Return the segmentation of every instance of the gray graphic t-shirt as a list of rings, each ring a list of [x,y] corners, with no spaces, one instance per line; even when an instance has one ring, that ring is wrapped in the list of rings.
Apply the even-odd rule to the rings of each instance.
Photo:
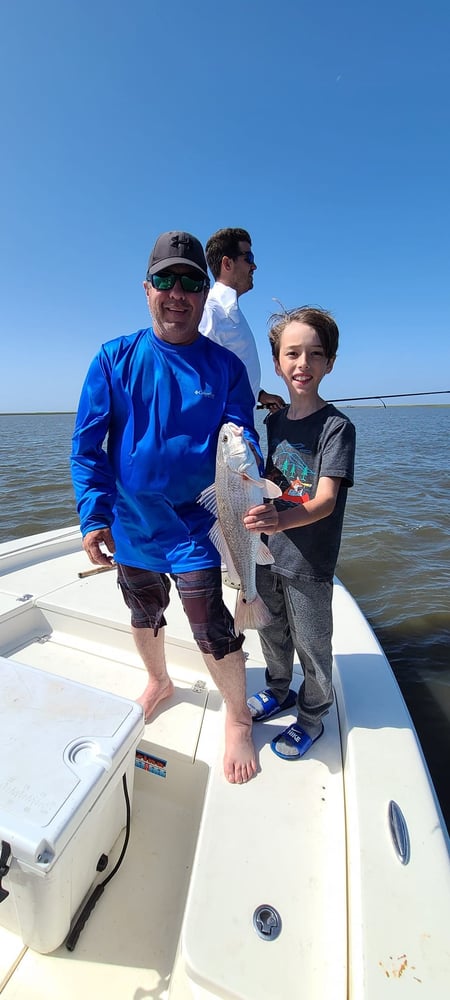
[[[335,477],[342,479],[334,511],[329,516],[309,525],[277,533],[267,540],[275,560],[272,570],[293,580],[297,578],[328,580],[333,578],[340,545],[347,490],[353,483],[355,444],[355,428],[347,416],[328,403],[318,411],[303,419],[287,420],[288,407],[266,417],[268,441],[268,455],[266,475],[282,489],[282,497],[275,502],[279,510],[315,498],[319,477]]]

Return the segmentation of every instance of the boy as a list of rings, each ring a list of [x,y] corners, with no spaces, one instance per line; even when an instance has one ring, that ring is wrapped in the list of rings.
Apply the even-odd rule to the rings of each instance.
[[[251,508],[243,519],[247,530],[266,533],[274,560],[272,567],[257,566],[257,584],[259,593],[273,614],[273,623],[259,631],[266,667],[266,689],[247,699],[254,720],[265,719],[296,704],[297,722],[273,738],[271,746],[276,754],[285,759],[301,758],[323,733],[322,719],[333,702],[332,679],[332,599],[333,577],[339,551],[347,491],[353,484],[355,428],[347,416],[322,399],[318,390],[323,377],[332,371],[337,352],[339,332],[333,317],[321,308],[302,307],[274,317],[269,335],[276,372],[285,382],[290,397],[290,405],[267,417],[268,453],[266,475],[282,488],[280,500]],[[295,651],[303,665],[304,679],[297,696],[290,688]]]

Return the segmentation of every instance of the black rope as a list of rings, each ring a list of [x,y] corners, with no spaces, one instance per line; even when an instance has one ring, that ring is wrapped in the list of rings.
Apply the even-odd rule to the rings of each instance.
[[[122,781],[126,806],[126,830],[124,842],[119,858],[109,875],[100,883],[95,888],[72,927],[66,940],[66,947],[69,951],[73,951],[84,927],[96,904],[103,893],[106,886],[117,872],[123,860],[127,849],[130,833],[131,811],[130,801],[127,787],[126,774],[123,774]]]

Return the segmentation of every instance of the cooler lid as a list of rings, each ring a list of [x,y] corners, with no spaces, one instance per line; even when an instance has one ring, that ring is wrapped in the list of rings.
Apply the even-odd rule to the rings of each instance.
[[[0,838],[10,843],[12,853],[17,859],[48,868],[60,853],[114,772],[121,764],[129,749],[138,742],[144,727],[142,707],[134,701],[0,657]]]

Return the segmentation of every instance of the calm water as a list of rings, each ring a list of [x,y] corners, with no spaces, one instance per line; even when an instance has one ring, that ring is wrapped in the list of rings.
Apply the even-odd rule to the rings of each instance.
[[[359,602],[386,651],[417,728],[449,829],[450,825],[450,784],[447,771],[450,760],[450,645],[448,500],[450,481],[450,407],[429,406],[387,407],[346,409],[357,428],[357,455],[355,485],[349,494],[338,574]],[[0,542],[77,522],[71,487],[68,458],[74,418],[73,414],[0,415]]]

